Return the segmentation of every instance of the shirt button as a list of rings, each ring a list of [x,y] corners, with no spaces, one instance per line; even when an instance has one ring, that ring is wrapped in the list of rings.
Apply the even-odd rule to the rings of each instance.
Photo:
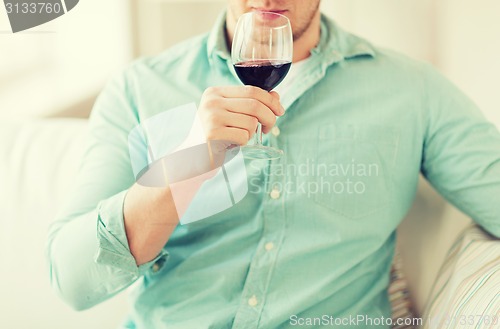
[[[269,242],[265,244],[265,250],[268,251],[272,250],[274,248],[274,244],[271,242]]]
[[[258,303],[256,296],[255,295],[253,296],[248,300],[248,304],[253,307],[255,307]]]
[[[279,198],[280,196],[280,191],[277,189],[273,189],[270,194],[270,197],[275,200]]]
[[[271,130],[272,135],[276,137],[278,137],[280,134],[280,129],[276,126],[274,126]]]
[[[161,257],[152,265],[152,269],[153,273],[157,273],[163,266],[165,263],[165,259],[164,257]]]

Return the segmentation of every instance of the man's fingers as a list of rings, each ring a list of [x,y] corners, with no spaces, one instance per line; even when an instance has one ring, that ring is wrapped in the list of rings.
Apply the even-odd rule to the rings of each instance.
[[[276,99],[280,100],[280,96],[276,91],[273,91],[269,92],[272,96],[278,98]]]
[[[242,146],[247,144],[250,138],[249,132],[247,130],[233,127],[221,127],[211,131],[208,137],[209,140],[218,140],[229,141],[235,144]]]
[[[284,110],[281,105],[279,95],[275,92],[268,92],[259,88],[250,86],[228,86],[226,87],[211,87],[205,90],[200,103],[200,116],[207,140],[224,140],[231,141],[239,145],[245,145],[256,130],[257,124],[261,122],[263,134],[269,132],[276,122],[276,117],[283,114]]]
[[[223,122],[224,126],[229,127],[244,129],[248,132],[249,139],[251,138],[255,132],[258,124],[258,119],[254,116],[239,113],[227,112],[227,115],[224,117]]]
[[[254,99],[242,98],[236,98],[232,99],[227,99],[227,106],[226,110],[233,113],[240,113],[249,116],[254,117],[265,127],[269,128],[269,129],[273,127],[276,121],[276,117],[274,113],[269,110],[269,108],[259,101]]]
[[[211,91],[225,98],[247,98],[254,99],[259,101],[269,108],[276,116],[280,116],[284,114],[284,109],[281,105],[279,99],[279,95],[275,92],[268,92],[260,88],[252,86],[228,86],[226,87],[212,87]]]

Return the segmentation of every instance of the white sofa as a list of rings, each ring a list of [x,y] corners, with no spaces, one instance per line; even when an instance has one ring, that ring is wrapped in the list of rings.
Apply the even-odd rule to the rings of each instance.
[[[0,189],[0,254],[1,258],[0,303],[0,317],[3,328],[30,329],[63,329],[116,328],[127,312],[126,295],[122,294],[105,303],[85,312],[74,312],[55,295],[49,285],[49,278],[44,256],[47,228],[54,217],[78,169],[78,165],[83,152],[87,121],[82,119],[46,119],[23,123],[0,123],[0,171],[2,175]],[[413,208],[399,230],[399,244],[411,295],[416,311],[421,313],[437,272],[447,251],[461,230],[471,222],[441,198],[422,180]]]
[[[0,189],[0,257],[1,261],[0,300],[0,327],[8,329],[64,329],[117,328],[127,311],[126,299],[123,294],[87,312],[75,312],[58,298],[50,287],[48,271],[45,261],[44,252],[48,225],[53,220],[78,168],[78,164],[82,155],[86,131],[86,120],[71,119],[67,120],[51,119],[26,123],[0,123],[0,168],[2,175]]]

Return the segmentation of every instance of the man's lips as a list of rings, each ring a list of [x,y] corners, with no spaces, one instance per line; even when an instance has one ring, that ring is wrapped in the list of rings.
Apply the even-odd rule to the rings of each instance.
[[[287,11],[288,10],[276,9],[254,8],[252,8],[253,11],[259,13],[262,18],[270,20],[276,19],[280,17],[280,16],[274,14],[284,15]]]
[[[280,14],[284,15],[283,14],[288,11],[287,10],[281,9],[275,9],[257,8],[252,8],[253,11],[262,12],[268,12]]]

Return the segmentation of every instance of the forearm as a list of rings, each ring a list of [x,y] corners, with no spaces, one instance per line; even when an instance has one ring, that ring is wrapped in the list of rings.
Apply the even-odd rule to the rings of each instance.
[[[170,189],[166,188],[157,188],[145,187],[135,183],[129,190],[126,196],[124,204],[124,224],[130,251],[134,258],[138,266],[150,261],[158,255],[167,242],[173,232],[179,221],[177,213]]]
[[[86,309],[98,304],[126,288],[142,275],[149,270],[157,257],[166,257],[162,249],[176,225],[164,219],[169,218],[175,224],[177,216],[171,200],[169,204],[168,190],[153,189],[135,185],[129,189],[100,202],[94,210],[81,215],[67,215],[53,224],[50,229],[47,250],[52,286],[65,301],[75,309],[80,310]],[[127,222],[124,221],[124,210],[127,209]],[[130,241],[130,247],[127,241],[127,233]]]
[[[50,228],[46,252],[50,269],[52,286],[65,301],[76,309],[84,309],[89,308],[111,297],[131,284],[143,275],[153,270],[153,264],[161,258],[167,258],[167,252],[162,250],[175,225],[160,225],[159,218],[171,218],[175,222],[177,216],[174,208],[165,207],[168,203],[169,197],[162,198],[151,189],[146,193],[141,193],[141,188],[134,184],[137,174],[134,169],[142,169],[141,165],[147,165],[147,151],[143,148],[142,140],[130,140],[130,133],[138,123],[136,110],[132,105],[133,89],[129,84],[125,73],[109,82],[97,100],[89,121],[89,139],[84,158],[74,185],[57,221]],[[124,212],[126,196],[128,197],[126,222]]]

